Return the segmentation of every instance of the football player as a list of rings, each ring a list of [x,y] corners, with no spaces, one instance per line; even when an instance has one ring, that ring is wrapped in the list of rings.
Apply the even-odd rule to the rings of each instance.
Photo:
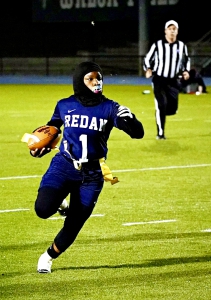
[[[128,108],[119,104],[116,102],[107,98],[103,94],[103,75],[101,67],[97,64],[93,62],[83,62],[76,67],[73,76],[73,84],[74,94],[67,98],[58,101],[50,121],[46,124],[55,126],[60,129],[63,125],[63,134],[59,152],[53,157],[49,167],[42,179],[38,190],[38,194],[35,203],[35,210],[37,215],[41,218],[45,219],[56,213],[61,204],[65,204],[63,200],[70,194],[70,200],[66,213],[63,226],[56,236],[52,244],[40,257],[38,261],[37,270],[40,273],[51,273],[52,260],[57,258],[62,253],[73,243],[82,227],[91,214],[97,202],[100,193],[103,187],[104,181],[111,181],[112,184],[119,182],[117,178],[113,177],[108,167],[105,162],[107,155],[107,141],[113,126],[122,130],[132,138],[138,139],[142,139],[144,135],[144,129],[142,124]],[[31,149],[31,155],[39,158],[51,150],[43,148],[41,151],[37,149],[33,151]]]

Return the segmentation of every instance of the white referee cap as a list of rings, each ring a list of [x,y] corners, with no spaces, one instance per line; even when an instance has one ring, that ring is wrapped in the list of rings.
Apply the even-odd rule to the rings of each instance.
[[[179,27],[177,22],[173,20],[169,20],[171,21],[166,22],[165,27],[165,29],[169,27],[170,25],[174,25],[178,30]]]

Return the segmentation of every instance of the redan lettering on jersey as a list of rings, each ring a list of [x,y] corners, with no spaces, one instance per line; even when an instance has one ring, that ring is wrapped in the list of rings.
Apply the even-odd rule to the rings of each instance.
[[[87,128],[91,130],[102,131],[105,125],[108,121],[109,120],[103,119],[98,119],[95,117],[93,117],[91,118],[85,115],[65,115],[65,122],[64,127],[72,127]]]

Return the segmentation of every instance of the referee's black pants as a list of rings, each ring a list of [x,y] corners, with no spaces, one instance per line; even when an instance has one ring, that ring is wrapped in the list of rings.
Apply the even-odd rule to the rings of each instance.
[[[162,136],[166,135],[165,134],[165,130],[166,116],[169,115],[175,115],[178,109],[179,86],[178,82],[176,78],[165,78],[160,76],[154,75],[153,79],[152,80],[153,90],[155,98],[155,115],[157,130],[157,135]]]

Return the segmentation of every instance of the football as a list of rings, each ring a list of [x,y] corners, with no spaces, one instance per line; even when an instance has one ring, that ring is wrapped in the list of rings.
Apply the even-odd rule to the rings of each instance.
[[[54,126],[44,125],[34,130],[32,134],[31,133],[27,141],[28,147],[31,150],[46,148],[49,148],[54,149],[58,143],[60,139],[60,130]]]

